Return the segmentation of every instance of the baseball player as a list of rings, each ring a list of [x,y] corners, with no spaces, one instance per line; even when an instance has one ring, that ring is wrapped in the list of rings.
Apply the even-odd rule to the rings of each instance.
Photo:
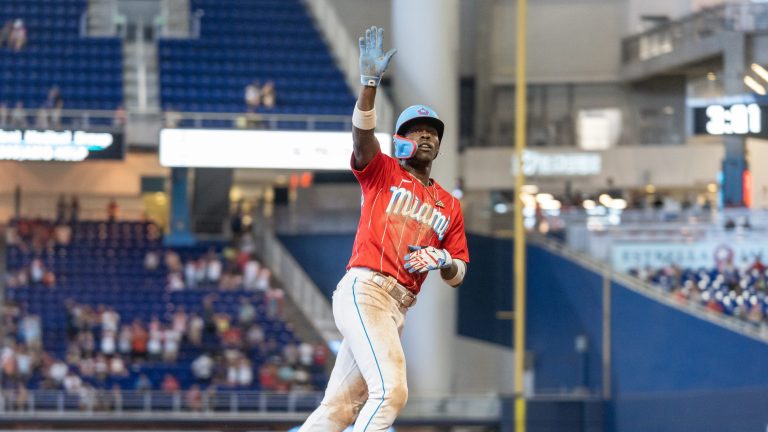
[[[396,159],[383,154],[374,133],[376,118],[374,103],[377,86],[395,51],[383,52],[383,30],[372,26],[359,41],[362,88],[353,114],[353,151],[351,167],[362,188],[363,197],[360,221],[347,271],[333,294],[333,311],[336,324],[344,337],[322,402],[301,427],[300,432],[342,432],[354,421],[354,432],[386,432],[407,402],[406,364],[400,337],[407,311],[414,303],[428,272],[437,271],[450,286],[457,287],[462,283],[469,259],[460,202],[430,178],[431,165],[439,153],[444,125],[434,110],[424,105],[412,106],[404,110],[397,120],[394,142]]]

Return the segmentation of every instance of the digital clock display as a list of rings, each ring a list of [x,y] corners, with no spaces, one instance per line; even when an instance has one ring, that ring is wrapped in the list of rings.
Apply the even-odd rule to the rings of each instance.
[[[768,111],[768,107],[764,107],[755,103],[749,104],[717,105],[716,104],[694,108],[694,134],[702,134],[719,136],[726,135],[764,135]]]

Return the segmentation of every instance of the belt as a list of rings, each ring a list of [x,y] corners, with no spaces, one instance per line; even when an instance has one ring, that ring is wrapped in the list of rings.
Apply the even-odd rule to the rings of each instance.
[[[408,308],[414,305],[416,301],[416,295],[415,295],[404,287],[400,285],[394,277],[375,272],[372,273],[370,281],[382,288],[403,307]]]

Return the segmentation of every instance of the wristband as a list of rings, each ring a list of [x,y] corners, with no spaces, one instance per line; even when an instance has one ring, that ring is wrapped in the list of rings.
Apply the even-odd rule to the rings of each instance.
[[[353,112],[352,121],[353,126],[359,129],[364,130],[370,130],[375,129],[377,120],[375,107],[369,111],[364,111],[360,110],[356,104]]]
[[[466,265],[463,261],[458,259],[454,259],[453,261],[457,266],[458,271],[457,271],[456,275],[449,280],[444,281],[449,285],[455,287],[459,286],[463,281],[466,271]]]

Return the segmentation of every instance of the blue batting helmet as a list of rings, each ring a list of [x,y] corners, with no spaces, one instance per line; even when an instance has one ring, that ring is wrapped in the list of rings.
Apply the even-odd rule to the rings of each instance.
[[[424,122],[431,125],[437,129],[438,137],[442,142],[442,138],[444,130],[444,124],[439,118],[438,114],[431,107],[424,105],[414,105],[405,109],[398,118],[396,125],[396,134],[404,136],[409,126],[418,121]]]

